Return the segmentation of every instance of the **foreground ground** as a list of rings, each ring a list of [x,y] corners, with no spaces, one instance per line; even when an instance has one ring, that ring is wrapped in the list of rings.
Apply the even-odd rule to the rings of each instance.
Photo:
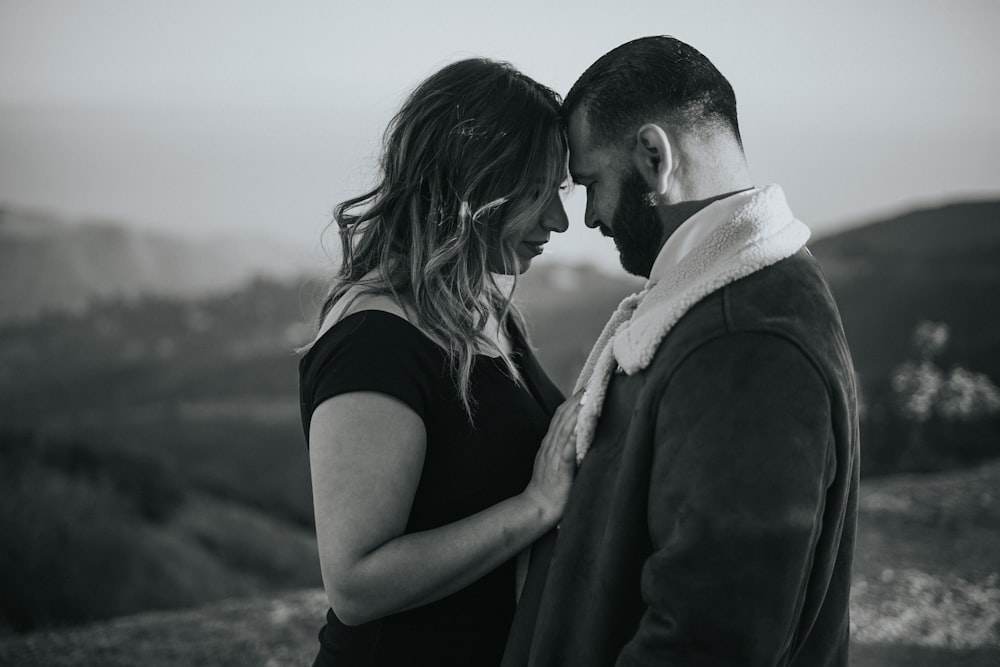
[[[900,476],[864,482],[852,604],[852,664],[857,667],[990,666],[1000,665],[1000,461],[972,470],[925,476]],[[312,589],[265,597],[233,599],[191,610],[145,613],[67,630],[0,640],[0,665],[102,666],[143,665],[148,667],[256,665],[274,667],[310,664],[315,648],[315,634],[327,605],[322,591]]]

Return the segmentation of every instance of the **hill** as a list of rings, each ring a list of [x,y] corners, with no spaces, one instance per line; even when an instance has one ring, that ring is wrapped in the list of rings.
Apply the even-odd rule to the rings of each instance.
[[[934,665],[984,667],[1000,661],[1000,574],[993,556],[1000,547],[1000,498],[994,493],[1000,482],[1000,464],[995,463],[968,471],[928,476],[901,476],[863,482],[859,526],[859,553],[852,592],[852,664],[858,667],[928,667]],[[316,633],[328,603],[321,589],[311,588],[270,595],[231,599],[188,610],[133,615],[62,632],[46,632],[0,640],[0,663],[70,667],[144,664],[153,667],[172,665],[308,665],[316,650]]]
[[[0,205],[0,322],[22,321],[51,310],[82,310],[96,300],[111,298],[133,298],[143,295],[195,297],[206,293],[232,290],[256,275],[287,276],[301,266],[292,250],[271,242],[266,245],[248,239],[234,238],[218,243],[198,242],[165,235],[138,231],[110,221],[88,221],[72,224],[43,212]]]
[[[862,390],[862,470],[868,475],[904,470],[933,471],[999,455],[1000,423],[1000,298],[1000,201],[953,204],[909,213],[816,241],[811,246],[828,277],[842,315]]]
[[[953,336],[941,362],[947,365],[957,363],[1000,379],[1000,249],[1000,201],[953,204],[911,212],[821,239],[808,244],[826,272],[840,307],[857,368],[872,384],[888,376],[889,371],[911,353],[907,343],[915,326],[922,320],[945,322],[950,326]]]

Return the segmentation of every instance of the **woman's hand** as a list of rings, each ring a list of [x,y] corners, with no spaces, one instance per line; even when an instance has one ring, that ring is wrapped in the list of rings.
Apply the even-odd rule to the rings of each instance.
[[[433,602],[464,588],[521,551],[554,526],[561,517],[576,470],[574,428],[579,407],[577,395],[558,408],[537,454],[532,478],[524,492],[467,517],[433,529],[406,534],[405,530],[426,454],[426,432],[421,418],[400,400],[372,392],[353,392],[329,398],[314,410],[310,430],[310,454],[317,535],[324,584],[332,607],[342,622],[352,626]]]
[[[550,525],[555,525],[562,516],[576,472],[576,428],[577,418],[581,405],[582,390],[569,398],[556,409],[546,434],[536,455],[532,477],[524,493],[535,505],[541,509],[543,520]]]

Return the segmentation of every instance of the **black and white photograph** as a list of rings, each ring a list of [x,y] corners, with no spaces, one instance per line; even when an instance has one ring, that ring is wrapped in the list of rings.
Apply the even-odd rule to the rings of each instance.
[[[427,2],[0,0],[0,664],[21,667],[633,667],[659,665],[827,667],[986,667],[1000,664],[1000,80],[1000,6],[987,0],[838,2],[629,0],[619,3],[431,0]]]

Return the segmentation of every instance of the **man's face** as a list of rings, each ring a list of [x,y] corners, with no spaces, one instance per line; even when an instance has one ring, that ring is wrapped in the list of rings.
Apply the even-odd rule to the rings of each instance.
[[[591,141],[589,127],[584,113],[578,109],[571,116],[568,123],[570,154],[569,168],[574,182],[586,187],[587,198],[585,224],[589,227],[599,229],[604,236],[612,237],[619,251],[621,263],[625,271],[647,278],[662,244],[662,227],[653,208],[646,204],[648,188],[638,171],[627,158],[627,151],[621,146],[617,150],[614,146],[595,148]]]
[[[612,215],[610,226],[623,268],[631,274],[648,278],[653,265],[662,245],[662,226],[653,208],[647,204],[648,189],[638,170],[629,164],[629,172],[620,179],[618,203]]]

